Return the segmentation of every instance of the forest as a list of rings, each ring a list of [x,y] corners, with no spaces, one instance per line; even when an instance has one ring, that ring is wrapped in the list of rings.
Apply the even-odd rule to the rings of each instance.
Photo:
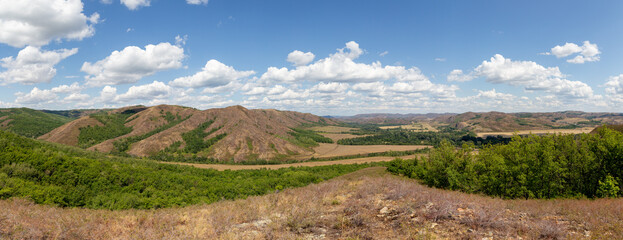
[[[201,169],[185,166],[160,164],[152,160],[133,159],[106,155],[77,148],[39,141],[19,136],[8,132],[0,131],[0,196],[0,200],[15,197],[30,199],[36,203],[68,207],[82,207],[98,209],[127,209],[131,208],[148,209],[189,205],[203,203],[210,203],[224,199],[235,199],[264,194],[291,187],[298,187],[313,183],[317,183],[347,173],[371,166],[370,164],[352,165],[338,165],[315,167],[286,168],[277,170],[266,170],[219,171],[208,169]]]
[[[622,195],[620,187],[623,182],[623,133],[606,128],[602,128],[594,134],[529,136],[525,137],[514,136],[508,144],[489,145],[480,149],[475,153],[473,144],[466,143],[460,148],[455,147],[448,141],[443,141],[424,158],[405,160],[393,160],[388,167],[389,172],[418,179],[423,183],[432,187],[463,191],[470,193],[477,193],[506,198],[578,198],[617,197]]]
[[[26,108],[12,108],[8,109],[0,109],[0,123],[5,122],[0,129],[12,132],[24,136],[32,138],[36,138],[47,133],[60,126],[74,119],[59,115]]]

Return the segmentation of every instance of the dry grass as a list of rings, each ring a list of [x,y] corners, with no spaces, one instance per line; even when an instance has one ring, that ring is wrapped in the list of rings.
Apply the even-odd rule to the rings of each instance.
[[[478,138],[479,137],[494,136],[502,135],[500,136],[512,136],[515,134],[523,135],[528,134],[572,134],[589,133],[595,128],[591,127],[586,127],[588,128],[568,129],[557,129],[535,130],[525,130],[510,132],[481,132],[477,133]]]
[[[312,127],[308,129],[318,132],[325,133],[338,133],[349,132],[353,130],[356,130],[356,128],[343,127],[337,126],[319,126],[315,127]]]
[[[384,156],[378,156],[376,157],[368,157],[348,159],[331,161],[318,161],[283,164],[257,165],[242,165],[220,164],[203,164],[193,163],[171,162],[159,162],[166,164],[175,164],[191,166],[199,168],[220,170],[218,171],[230,170],[267,169],[276,169],[294,167],[300,167],[304,166],[307,167],[324,166],[342,164],[340,165],[349,164],[357,164],[377,162],[385,162],[393,160],[398,157]],[[414,155],[401,156],[398,158],[407,159],[412,159],[423,155],[425,154]]]
[[[428,123],[424,122],[420,123],[416,123],[405,125],[386,126],[378,127],[381,129],[393,129],[400,128],[417,132],[421,132],[428,131],[438,132],[438,130],[434,127]]]
[[[311,156],[307,156],[305,157],[327,158],[329,157],[344,156],[362,154],[374,153],[390,151],[406,151],[422,149],[430,147],[431,146],[419,145],[344,145],[320,143],[319,146],[314,148],[315,153]]]
[[[224,201],[209,205],[200,205],[177,209],[112,211],[80,209],[64,209],[33,204],[23,200],[0,201],[0,239],[432,239],[565,239],[619,239],[623,238],[623,199],[579,200],[504,200],[470,194],[427,188],[412,180],[385,174],[383,167],[365,169],[319,184],[236,201]]]

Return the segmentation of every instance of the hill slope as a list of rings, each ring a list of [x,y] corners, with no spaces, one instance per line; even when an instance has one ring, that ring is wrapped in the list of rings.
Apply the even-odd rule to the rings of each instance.
[[[38,137],[72,120],[71,118],[59,115],[27,108],[10,108],[8,109],[0,109],[0,130],[5,130],[24,136],[34,138]]]
[[[574,111],[567,111],[563,112],[541,113],[515,113],[487,112],[483,113],[469,112],[452,116],[442,116],[435,119],[434,121],[448,124],[459,129],[464,129],[477,132],[498,132],[528,130],[551,129],[569,129],[585,127],[593,127],[605,123],[613,124],[618,123],[623,123],[623,115],[612,113],[590,113]]]
[[[310,114],[270,109],[256,109],[250,110],[240,106],[215,109],[202,110],[178,106],[160,105],[152,107],[133,106],[114,110],[104,114],[94,114],[68,123],[39,138],[43,140],[82,147],[102,152],[119,152],[137,156],[148,156],[159,154],[206,157],[224,161],[240,161],[260,159],[273,159],[302,154],[310,154],[311,150],[293,134],[293,129],[303,124],[331,124],[336,122]]]

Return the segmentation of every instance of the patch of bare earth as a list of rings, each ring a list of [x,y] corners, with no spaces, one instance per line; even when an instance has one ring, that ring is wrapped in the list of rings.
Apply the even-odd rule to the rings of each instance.
[[[80,134],[80,128],[91,126],[103,126],[103,124],[94,118],[88,117],[90,116],[86,116],[78,119],[65,124],[39,137],[38,139],[67,145],[76,146],[78,145],[78,138]]]
[[[224,201],[212,204],[170,209],[113,211],[72,208],[66,209],[34,204],[24,200],[0,200],[0,238],[7,239],[567,239],[623,239],[623,199],[581,200],[505,200],[471,194],[428,188],[413,180],[386,174],[383,168],[377,167],[362,170],[318,184],[235,201]]]

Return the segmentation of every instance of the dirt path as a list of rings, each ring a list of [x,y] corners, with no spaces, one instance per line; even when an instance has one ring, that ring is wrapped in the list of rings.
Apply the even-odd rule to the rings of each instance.
[[[180,162],[159,162],[166,164],[173,164],[184,165],[207,169],[212,168],[220,171],[227,170],[261,169],[263,168],[270,169],[276,169],[292,167],[308,166],[309,167],[318,166],[322,166],[340,164],[355,164],[375,162],[381,162],[390,161],[398,157],[382,156],[377,157],[371,157],[350,159],[330,161],[321,161],[307,162],[287,164],[269,165],[237,165],[215,164],[182,163]],[[418,154],[414,155],[402,156],[398,158],[406,159],[413,158],[423,154]]]

